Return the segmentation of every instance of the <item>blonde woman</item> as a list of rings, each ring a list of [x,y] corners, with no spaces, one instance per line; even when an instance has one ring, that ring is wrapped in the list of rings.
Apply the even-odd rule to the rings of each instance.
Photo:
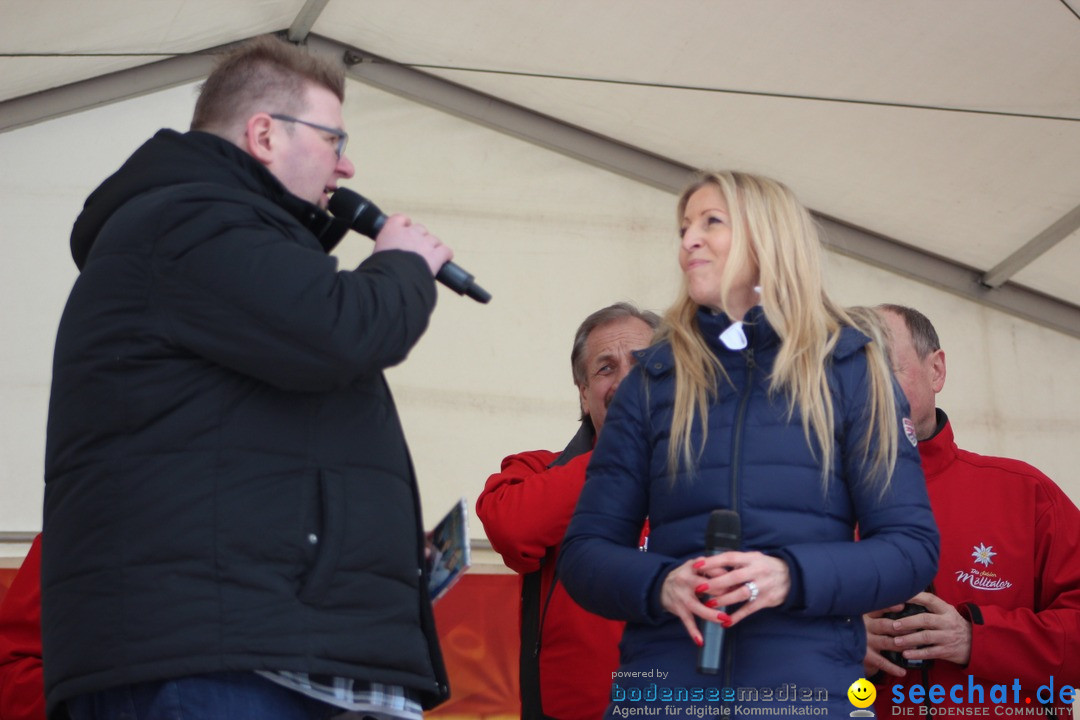
[[[853,317],[829,300],[822,283],[820,242],[812,219],[790,190],[776,181],[743,173],[706,174],[679,198],[681,296],[666,314],[656,345],[639,354],[638,368],[623,381],[588,469],[588,479],[564,543],[559,573],[572,596],[589,611],[628,622],[621,646],[621,665],[613,680],[610,717],[631,706],[672,707],[668,714],[701,713],[696,707],[732,704],[765,712],[849,714],[848,687],[863,675],[865,633],[860,613],[906,600],[932,580],[939,544],[902,395],[895,387],[876,325],[865,316]],[[742,518],[739,549],[706,556],[704,551],[707,520],[715,509],[734,510]],[[698,655],[707,623],[724,628],[717,674],[698,673]],[[646,553],[637,550],[638,531],[647,516],[652,527]]]

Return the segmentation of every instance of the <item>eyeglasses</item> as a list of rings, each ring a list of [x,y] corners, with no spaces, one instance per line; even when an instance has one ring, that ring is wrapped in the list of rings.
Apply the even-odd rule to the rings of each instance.
[[[270,114],[271,118],[288,122],[298,123],[329,134],[336,138],[335,151],[339,159],[343,156],[348,140],[348,134],[342,130],[325,126],[307,121],[285,114]]]

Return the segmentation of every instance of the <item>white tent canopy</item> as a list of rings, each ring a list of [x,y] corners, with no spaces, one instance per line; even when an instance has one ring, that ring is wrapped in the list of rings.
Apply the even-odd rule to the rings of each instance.
[[[907,303],[927,312],[940,330],[951,370],[941,403],[955,420],[960,444],[981,452],[1019,457],[1037,465],[1080,499],[1080,480],[1070,477],[1080,425],[1080,230],[1080,0],[919,0],[876,4],[858,0],[454,0],[94,0],[0,0],[0,220],[9,259],[0,270],[3,409],[0,413],[0,531],[29,532],[39,528],[44,427],[53,333],[75,272],[67,252],[67,232],[86,194],[159,126],[187,127],[197,82],[210,70],[214,50],[258,34],[281,31],[348,67],[346,117],[358,176],[348,183],[386,208],[416,216],[455,248],[459,262],[496,296],[488,307],[443,292],[427,338],[391,377],[414,452],[429,519],[462,494],[473,499],[503,455],[524,449],[561,447],[572,433],[577,406],[567,361],[573,329],[588,312],[621,298],[660,310],[672,300],[675,286],[673,196],[695,167],[734,167],[784,179],[819,214],[831,253],[830,289],[841,303]],[[343,264],[355,263],[369,247],[354,236],[340,252]]]

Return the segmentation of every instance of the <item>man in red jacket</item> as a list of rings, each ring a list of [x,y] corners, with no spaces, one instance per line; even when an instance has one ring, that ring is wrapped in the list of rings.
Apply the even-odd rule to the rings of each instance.
[[[587,720],[602,716],[610,700],[611,674],[618,665],[618,646],[623,624],[588,613],[573,602],[555,576],[558,551],[581,490],[595,441],[617,388],[636,360],[631,352],[647,347],[660,318],[624,302],[596,311],[584,320],[576,334],[571,356],[573,379],[580,393],[581,427],[562,454],[540,449],[504,458],[501,472],[490,476],[475,506],[493,548],[502,555],[506,565],[522,575],[520,680],[523,719]]]
[[[45,699],[42,669],[42,645],[40,625],[40,546],[41,538],[40,533],[35,539],[25,560],[0,604],[0,720],[45,720]]]
[[[908,399],[931,504],[941,535],[941,556],[932,588],[910,599],[927,612],[894,620],[881,615],[900,606],[868,614],[866,670],[879,683],[876,706],[878,716],[972,713],[977,706],[988,714],[1071,714],[1074,688],[1080,683],[1080,511],[1056,484],[1034,467],[1016,460],[984,456],[958,449],[946,414],[935,406],[935,395],[943,389],[946,373],[945,356],[931,322],[917,310],[887,304],[878,308],[889,332],[894,372]],[[887,659],[882,652],[900,653]]]

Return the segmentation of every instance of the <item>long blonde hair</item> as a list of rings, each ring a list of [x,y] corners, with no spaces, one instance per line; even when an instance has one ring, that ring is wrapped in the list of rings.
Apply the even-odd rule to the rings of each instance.
[[[829,298],[823,287],[820,240],[814,220],[788,187],[774,180],[741,172],[704,173],[680,195],[677,216],[680,223],[690,196],[705,186],[715,186],[726,200],[732,228],[731,246],[721,280],[721,298],[728,299],[733,281],[747,265],[757,264],[763,312],[782,342],[770,376],[770,392],[786,396],[789,416],[798,409],[808,447],[814,438],[821,450],[822,482],[826,485],[833,465],[834,409],[828,381],[828,366],[843,326],[857,327],[873,339],[866,347],[870,380],[867,414],[870,423],[862,451],[864,467],[869,460],[869,477],[884,490],[891,477],[898,451],[898,433],[891,371],[878,324],[866,313],[853,317]],[[720,380],[730,381],[718,360],[706,344],[695,320],[699,306],[690,296],[685,280],[679,298],[666,313],[658,337],[672,346],[675,365],[675,395],[667,464],[673,478],[680,464],[692,473],[706,441],[708,402],[716,397]],[[701,448],[692,448],[691,431],[697,415],[702,429]],[[871,439],[877,439],[871,460]]]

